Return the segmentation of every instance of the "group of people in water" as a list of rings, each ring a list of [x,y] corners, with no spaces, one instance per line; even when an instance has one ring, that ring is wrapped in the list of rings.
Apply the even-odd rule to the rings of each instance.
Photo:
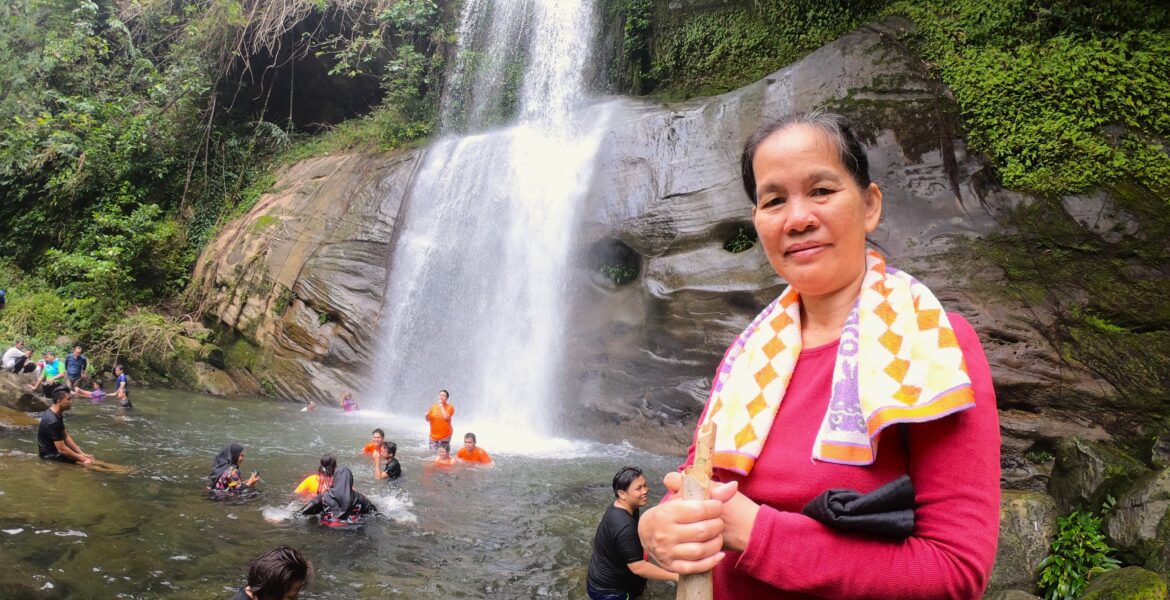
[[[97,377],[91,377],[89,361],[80,345],[75,345],[71,351],[62,361],[53,350],[43,352],[40,361],[34,359],[35,351],[31,348],[26,348],[24,340],[17,338],[0,359],[0,367],[5,371],[20,374],[29,374],[36,380],[26,386],[31,391],[39,391],[48,399],[52,400],[57,390],[64,389],[89,399],[92,404],[101,404],[109,394],[105,391],[103,381]],[[120,407],[124,409],[133,408],[129,394],[129,380],[122,365],[113,365],[114,388],[112,395],[117,398]]]

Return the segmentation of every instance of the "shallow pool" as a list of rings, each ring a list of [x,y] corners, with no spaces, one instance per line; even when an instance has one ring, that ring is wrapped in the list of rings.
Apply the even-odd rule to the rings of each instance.
[[[37,459],[35,430],[0,432],[0,598],[227,598],[243,583],[248,559],[280,542],[300,548],[314,564],[318,576],[301,598],[581,598],[595,525],[612,497],[609,480],[620,467],[633,464],[646,470],[654,503],[662,495],[661,475],[677,465],[679,458],[653,455],[628,447],[528,436],[520,424],[478,430],[479,442],[497,460],[494,468],[465,467],[441,470],[431,466],[422,416],[371,412],[345,414],[329,408],[303,414],[296,405],[259,399],[226,399],[172,391],[135,390],[135,410],[121,421],[112,402],[95,406],[80,397],[66,417],[68,429],[83,449],[101,460],[135,467],[131,474],[101,473]],[[326,452],[354,471],[356,486],[386,513],[358,530],[333,530],[289,515],[298,505],[290,492]],[[202,490],[215,453],[231,439],[245,444],[243,471],[261,470],[260,496],[237,504],[209,502]],[[372,463],[359,453],[374,427],[381,427],[398,446],[405,477],[397,484],[374,481]],[[673,586],[652,581],[645,598],[673,598]],[[457,437],[475,424],[462,424],[455,418]]]

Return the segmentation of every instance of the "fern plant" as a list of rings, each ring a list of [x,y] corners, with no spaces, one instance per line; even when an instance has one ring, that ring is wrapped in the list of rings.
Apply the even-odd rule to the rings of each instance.
[[[1077,511],[1058,520],[1058,534],[1051,546],[1051,554],[1040,563],[1041,573],[1040,584],[1045,590],[1044,600],[1075,600],[1089,579],[1096,575],[1119,568],[1120,562],[1109,555],[1115,550],[1108,545],[1101,531],[1101,518],[1088,512]]]

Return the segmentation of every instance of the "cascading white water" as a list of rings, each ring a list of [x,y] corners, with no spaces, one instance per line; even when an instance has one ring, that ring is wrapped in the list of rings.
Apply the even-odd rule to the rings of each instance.
[[[449,88],[461,97],[444,99],[443,110],[447,130],[490,124],[488,115],[507,102],[497,96],[510,86],[504,79],[519,56],[526,65],[518,99],[518,120],[513,126],[481,134],[443,139],[429,149],[412,187],[393,258],[382,321],[383,332],[372,392],[385,394],[385,407],[395,412],[424,411],[440,388],[450,389],[457,421],[525,428],[528,433],[550,434],[563,387],[559,382],[567,315],[565,295],[577,213],[592,176],[591,166],[605,125],[605,107],[585,107],[584,74],[596,28],[593,2],[578,0],[469,0],[464,9],[459,62]],[[475,68],[468,68],[467,54],[474,56]]]

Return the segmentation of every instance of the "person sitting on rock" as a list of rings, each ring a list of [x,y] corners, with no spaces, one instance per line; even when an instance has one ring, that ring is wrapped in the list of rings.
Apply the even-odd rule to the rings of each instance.
[[[0,361],[0,365],[4,370],[16,373],[31,373],[35,371],[37,367],[35,361],[31,360],[32,353],[31,349],[25,350],[23,339],[17,339],[12,347],[7,350]]]

